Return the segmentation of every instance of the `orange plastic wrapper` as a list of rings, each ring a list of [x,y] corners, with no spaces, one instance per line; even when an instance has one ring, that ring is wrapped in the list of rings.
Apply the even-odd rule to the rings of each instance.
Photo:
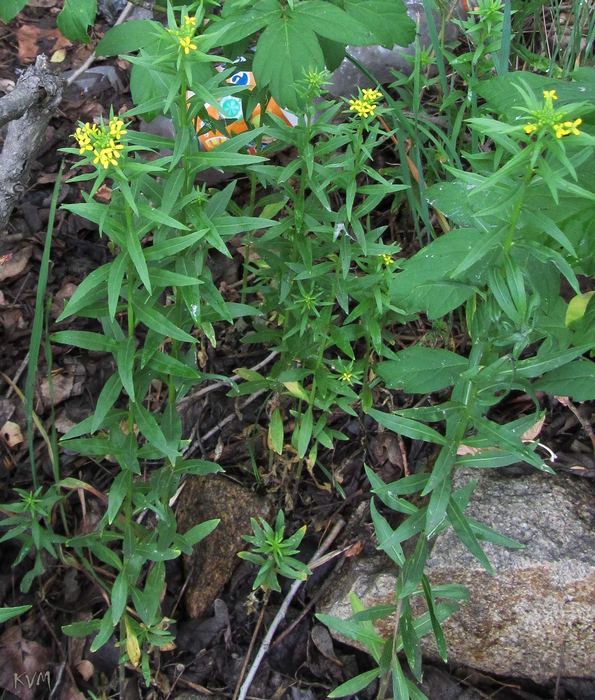
[[[222,97],[216,106],[209,104],[205,104],[208,115],[214,120],[224,121],[225,125],[225,132],[214,129],[208,130],[209,123],[199,117],[195,118],[195,124],[199,142],[203,150],[210,151],[225,142],[232,136],[248,131],[253,126],[257,126],[260,122],[261,108],[258,104],[246,121],[243,111],[242,99],[235,94]],[[284,121],[287,125],[292,127],[297,124],[297,116],[280,106],[272,97],[267,104],[266,112],[275,115]],[[226,81],[235,86],[245,86],[247,90],[252,90],[256,85],[252,71],[237,71]],[[256,150],[254,146],[248,146],[248,153],[254,154]],[[195,93],[189,92],[187,97],[191,97]]]

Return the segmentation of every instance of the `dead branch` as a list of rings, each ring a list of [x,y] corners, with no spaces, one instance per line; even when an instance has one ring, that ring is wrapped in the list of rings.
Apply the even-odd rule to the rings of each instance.
[[[63,80],[50,71],[46,57],[42,55],[37,58],[35,64],[27,69],[19,79],[14,89],[11,93],[0,99],[0,126],[9,122],[2,151],[0,155],[0,235],[4,233],[13,208],[24,191],[29,175],[32,161],[43,141],[49,121],[62,98]]]

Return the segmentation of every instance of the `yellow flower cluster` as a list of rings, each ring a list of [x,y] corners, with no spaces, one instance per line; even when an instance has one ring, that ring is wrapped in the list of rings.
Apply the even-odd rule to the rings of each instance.
[[[349,109],[362,119],[374,116],[377,106],[378,101],[381,99],[382,95],[380,91],[373,89],[363,89],[360,98],[349,100]]]
[[[89,152],[93,155],[93,165],[99,165],[105,169],[112,165],[117,165],[124,145],[119,142],[127,132],[123,121],[117,117],[112,117],[106,125],[102,123],[100,125],[87,123],[82,124],[76,129],[74,137],[79,147],[79,153],[83,155]]]
[[[557,94],[555,90],[543,90],[544,103],[542,108],[531,113],[535,121],[527,124],[523,127],[526,134],[529,135],[544,128],[550,128],[558,139],[570,135],[578,135],[581,133],[577,127],[582,123],[581,117],[572,121],[563,121],[565,113],[556,110],[553,104],[558,98]]]
[[[180,47],[185,55],[187,55],[192,51],[197,49],[197,45],[193,41],[196,29],[197,22],[196,17],[185,15],[183,19],[181,28],[178,30],[169,30],[172,34],[176,36]]]

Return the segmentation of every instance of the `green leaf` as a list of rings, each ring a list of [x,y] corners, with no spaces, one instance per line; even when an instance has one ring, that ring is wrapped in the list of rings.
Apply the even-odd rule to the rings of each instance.
[[[309,69],[320,70],[324,69],[324,57],[315,33],[289,11],[273,23],[269,24],[260,37],[257,44],[253,67],[256,82],[261,87],[269,87],[272,95],[281,106],[297,110],[298,102],[294,84],[304,77],[304,71]]]
[[[4,623],[11,619],[20,615],[26,612],[32,608],[32,605],[21,605],[23,606],[9,607],[4,607],[0,608],[0,624]]]
[[[208,474],[212,474],[221,472],[224,470],[217,463],[206,460],[189,460],[177,459],[174,472],[178,473],[203,476]]]
[[[107,282],[108,302],[108,310],[111,319],[114,319],[116,312],[124,276],[128,263],[128,255],[124,252],[120,252],[112,263],[110,268]]]
[[[11,21],[23,8],[26,4],[28,0],[3,0],[0,4],[0,19],[5,22]]]
[[[88,621],[83,621],[74,623],[67,625],[61,627],[62,631],[66,636],[79,637],[84,637],[89,636],[89,634],[98,630],[100,626],[100,620],[90,620]]]
[[[444,349],[434,349],[417,345],[398,352],[393,360],[382,362],[377,365],[376,370],[383,380],[388,388],[400,388],[409,393],[430,393],[451,386],[468,367],[468,359]]]
[[[582,320],[587,310],[591,298],[595,295],[595,291],[591,291],[583,294],[578,294],[573,297],[568,304],[565,316],[565,326],[568,327],[573,323]]]
[[[196,380],[200,379],[202,375],[197,369],[186,364],[169,355],[157,351],[151,358],[146,366],[155,371],[165,374],[169,374],[173,376],[185,379]]]
[[[96,52],[97,56],[110,56],[121,54],[129,53],[145,47],[157,40],[163,33],[163,29],[158,23],[148,20],[128,20],[125,23],[115,26],[108,30],[96,47]]]
[[[125,571],[121,571],[114,582],[111,593],[111,602],[112,622],[115,626],[119,621],[125,609],[128,596],[128,583]]]
[[[126,231],[126,241],[127,247],[126,249],[141,280],[150,295],[152,290],[147,264],[144,255],[143,250],[136,232],[131,228]]]
[[[392,484],[387,484],[371,469],[366,465],[364,465],[365,472],[372,487],[372,493],[376,495],[384,504],[393,510],[408,514],[416,513],[418,509],[416,506],[403,499],[398,498]]]
[[[186,532],[183,536],[184,540],[189,546],[193,546],[208,536],[220,523],[220,519],[212,519],[196,525]]]
[[[433,487],[427,508],[426,523],[425,531],[430,538],[444,520],[451,491],[451,480],[449,474]],[[453,462],[454,460],[451,456]]]
[[[374,43],[379,43],[388,48],[392,48],[394,44],[401,46],[408,46],[415,39],[415,24],[409,17],[404,3],[400,0],[345,0],[343,4],[344,10],[354,19],[371,32],[374,38]]]
[[[393,698],[400,700],[409,700],[409,688],[400,663],[398,656],[394,655],[392,659],[391,667],[392,673],[392,690]]]
[[[60,323],[65,319],[83,309],[87,303],[86,299],[91,292],[105,283],[111,270],[111,265],[106,263],[89,274],[78,286],[72,297],[68,300],[66,305],[56,322]]]
[[[173,465],[179,455],[177,450],[173,449],[168,443],[156,419],[142,404],[139,403],[134,405],[134,414],[140,431],[152,446],[156,448],[159,452],[168,457]]]
[[[568,396],[578,402],[590,401],[595,399],[595,362],[586,359],[573,361],[561,367],[547,373],[537,381],[533,383],[533,388],[538,391],[543,391],[556,396]]]
[[[328,698],[339,698],[354,694],[364,689],[377,678],[380,676],[381,672],[380,668],[376,668],[362,673],[352,678],[339,686],[328,695]]]
[[[467,548],[490,574],[494,575],[494,570],[492,565],[485,554],[478,541],[468,521],[454,499],[451,499],[447,509],[447,514],[450,522],[455,532],[461,541]]]
[[[50,340],[53,342],[68,345],[72,345],[83,349],[100,352],[113,352],[117,347],[117,342],[113,339],[98,333],[86,331],[60,331],[51,335]]]
[[[92,643],[90,648],[91,652],[95,652],[107,643],[112,634],[113,629],[112,616],[111,610],[108,609],[101,621],[98,633]]]
[[[354,621],[373,621],[385,618],[394,613],[396,609],[396,604],[379,604],[366,609],[353,615],[350,619]]]
[[[519,361],[514,368],[509,371],[509,374],[515,375],[527,378],[532,378],[537,377],[544,373],[558,368],[568,363],[587,352],[593,349],[593,343],[588,344],[584,344],[575,348],[554,352],[538,352],[537,356]]]
[[[122,385],[133,403],[135,401],[134,380],[134,363],[136,347],[136,341],[134,337],[129,337],[127,340],[120,343],[115,355],[118,372]]]
[[[128,471],[121,471],[115,478],[111,485],[109,490],[107,514],[108,522],[111,525],[115,519],[126,496],[129,488],[132,482],[132,474]]]
[[[306,26],[318,35],[334,41],[340,40],[344,44],[359,45],[370,45],[378,42],[372,31],[361,22],[331,3],[320,0],[306,0],[297,6],[294,13],[294,17],[299,17],[300,25]]]
[[[63,35],[72,40],[88,43],[89,39],[87,32],[88,28],[94,24],[97,8],[97,0],[65,0],[63,9],[59,14],[57,18],[57,25]]]
[[[149,328],[165,337],[169,337],[184,342],[195,343],[197,342],[195,338],[181,329],[173,323],[163,314],[155,308],[148,306],[143,306],[134,300],[132,302],[136,317],[141,321]]]
[[[104,419],[119,397],[122,389],[122,383],[118,374],[113,374],[105,383],[98,397],[89,432],[93,433],[100,427]]]
[[[430,582],[426,575],[422,575],[422,590],[426,602],[431,623],[431,627],[434,633],[435,638],[438,651],[440,656],[445,663],[448,659],[447,648],[445,638],[441,626],[437,608],[436,608]],[[423,636],[419,630],[418,631],[418,636]]]
[[[408,556],[401,573],[402,585],[398,593],[398,599],[408,598],[417,588],[421,580],[428,555],[428,546],[427,539],[422,536],[417,539],[417,543],[413,554]]]
[[[299,424],[297,442],[297,446],[298,456],[300,459],[304,457],[306,452],[312,435],[313,419],[312,408],[308,407],[306,411],[302,416]]]
[[[417,421],[397,415],[382,412],[375,409],[369,409],[368,414],[384,427],[398,434],[417,440],[443,445],[447,443],[446,439],[439,433],[431,428]]]
[[[268,433],[270,445],[277,454],[282,454],[284,442],[284,429],[282,417],[279,408],[275,408],[271,416]]]
[[[378,543],[378,547],[383,551],[401,568],[406,560],[400,543],[405,538],[401,537],[397,531],[392,529],[386,520],[378,511],[375,505],[374,498],[370,502],[370,507],[372,519]]]
[[[144,249],[145,259],[148,261],[160,261],[164,258],[174,255],[189,247],[203,238],[208,233],[208,229],[203,229],[181,236],[177,236]]]

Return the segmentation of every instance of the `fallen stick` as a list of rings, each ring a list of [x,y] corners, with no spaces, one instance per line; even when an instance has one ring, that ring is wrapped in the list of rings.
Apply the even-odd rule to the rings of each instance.
[[[5,234],[8,221],[14,207],[24,191],[27,183],[33,159],[42,144],[48,124],[62,98],[63,80],[49,69],[46,57],[42,55],[36,58],[35,64],[27,69],[19,79],[14,89],[11,93],[0,99],[0,125],[9,122],[3,148],[0,157],[0,235]]]
[[[264,639],[240,689],[237,700],[246,700],[247,694],[258,669],[264,657],[268,651],[271,645],[272,639],[278,627],[284,618],[291,603],[303,581],[297,579],[292,585],[270,626]],[[309,565],[314,564],[330,547],[346,523],[341,518],[335,525],[331,532],[310,560]]]

